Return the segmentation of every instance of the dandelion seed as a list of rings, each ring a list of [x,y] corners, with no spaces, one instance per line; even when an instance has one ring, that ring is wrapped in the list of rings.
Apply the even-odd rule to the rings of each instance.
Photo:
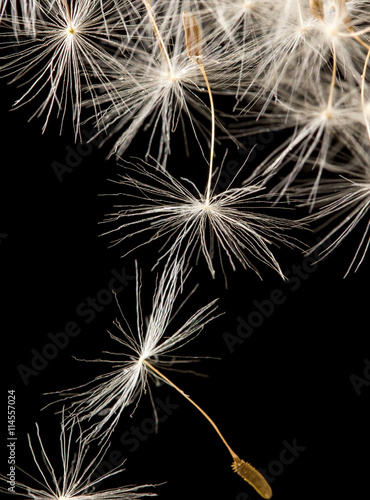
[[[119,66],[106,73],[110,81],[108,96],[103,88],[97,87],[97,91],[100,95],[98,102],[102,109],[98,114],[98,126],[106,131],[107,137],[102,140],[102,145],[113,136],[119,135],[110,151],[110,156],[114,154],[122,155],[130,144],[140,129],[150,129],[151,133],[148,141],[147,156],[150,152],[158,128],[160,135],[157,157],[165,167],[167,158],[171,151],[170,144],[171,133],[177,128],[178,121],[182,122],[182,113],[188,116],[193,128],[202,127],[192,111],[201,108],[201,114],[208,115],[207,111],[192,89],[197,88],[194,68],[184,56],[183,34],[178,31],[176,24],[177,15],[172,18],[170,26],[161,27],[157,20],[154,8],[146,1],[142,2],[148,15],[143,20],[148,20],[152,37],[142,33],[146,26],[144,22],[137,27],[133,27],[134,33],[122,50],[122,57],[117,59]],[[110,92],[118,96],[119,100],[113,103],[109,97]],[[86,101],[86,107],[92,103]]]
[[[271,180],[278,172],[282,177],[272,191],[281,197],[304,169],[312,171],[316,179],[312,184],[310,199],[313,205],[332,147],[352,150],[364,136],[364,121],[358,87],[352,83],[343,82],[337,88],[334,84],[334,78],[335,72],[333,67],[332,77],[322,77],[318,80],[308,79],[304,87],[292,94],[289,88],[280,88],[277,98],[266,111],[258,115],[258,119],[255,123],[247,122],[250,126],[247,133],[253,134],[266,129],[273,130],[285,130],[289,134],[282,143],[259,164],[257,172]],[[247,130],[241,123],[241,130],[234,135],[244,134]],[[289,168],[283,170],[288,164]]]
[[[367,55],[365,59],[363,70],[361,76],[361,97],[364,117],[367,129],[369,133],[369,123],[367,119],[366,109],[364,99],[364,87],[367,69],[370,53],[370,44],[363,40],[360,35],[365,33],[369,30],[367,29],[360,32],[356,32],[355,28],[350,15],[347,9],[347,4],[346,0],[335,0],[334,2],[337,15],[337,19],[339,19],[339,25],[345,28],[349,34],[349,37],[354,39],[358,43],[367,50]],[[325,22],[323,3],[318,1],[314,0],[311,7],[311,12],[318,17],[330,34],[334,36],[340,35],[340,30]],[[329,100],[329,104],[332,96],[335,83],[335,77],[337,60],[336,39],[333,38],[332,44],[333,52],[333,75]]]
[[[6,10],[7,2],[9,0],[1,0],[0,5],[0,20],[1,20],[4,14],[5,8]]]
[[[324,7],[323,0],[310,0],[310,9],[312,16],[322,21],[324,20]]]
[[[35,477],[19,468],[34,482],[35,486],[30,486],[18,481],[14,482],[19,496],[39,500],[124,500],[139,499],[150,496],[156,496],[155,492],[139,491],[153,485],[133,486],[125,486],[109,489],[99,490],[100,483],[123,471],[122,468],[117,467],[102,475],[97,472],[107,449],[107,444],[101,447],[95,457],[88,458],[89,445],[81,440],[76,439],[76,428],[80,436],[81,431],[78,421],[74,418],[69,430],[67,430],[62,418],[60,438],[60,451],[62,466],[60,476],[57,475],[56,468],[50,460],[43,443],[38,425],[36,424],[38,444],[41,450],[37,453],[29,435],[28,440],[30,451],[39,476]],[[0,487],[1,493],[14,494],[4,487]],[[0,480],[9,481],[6,476],[0,475]],[[73,450],[73,445],[78,442],[76,451]]]
[[[230,188],[216,195],[212,190],[208,204],[206,197],[189,181],[178,182],[169,172],[160,172],[148,164],[125,165],[125,171],[117,182],[124,187],[116,196],[129,196],[140,202],[136,207],[131,204],[117,205],[118,212],[107,215],[104,223],[113,223],[117,226],[103,234],[127,233],[112,242],[113,245],[121,244],[134,235],[153,233],[137,246],[129,249],[124,255],[143,245],[158,239],[165,239],[158,262],[165,260],[178,260],[184,269],[194,254],[203,256],[213,277],[215,273],[214,261],[217,254],[223,268],[223,253],[234,271],[238,262],[246,269],[251,269],[261,278],[261,272],[257,263],[264,264],[277,272],[283,278],[283,273],[277,260],[270,247],[282,245],[292,248],[300,244],[287,232],[295,226],[294,221],[271,215],[268,212],[274,209],[271,195],[267,191],[263,180],[251,179],[250,183],[240,188]],[[138,194],[130,192],[132,187]]]
[[[247,482],[264,498],[269,499],[272,495],[271,487],[261,473],[256,470],[252,465],[242,460],[238,456],[230,447],[224,437],[215,423],[204,410],[201,409],[195,402],[170,380],[152,365],[145,361],[148,366],[150,371],[160,378],[160,380],[163,380],[185,397],[209,422],[215,430],[230,453],[233,459],[232,468],[238,474]]]
[[[162,373],[161,368],[168,368],[168,355],[188,342],[204,328],[214,317],[216,300],[211,302],[191,316],[173,335],[165,336],[174,314],[173,310],[174,302],[178,294],[179,270],[177,264],[166,268],[159,282],[153,301],[153,308],[145,332],[140,297],[141,279],[137,278],[137,332],[135,336],[122,313],[126,328],[116,319],[115,324],[119,331],[119,336],[110,333],[111,337],[132,353],[125,356],[129,360],[119,361],[119,354],[113,353],[117,359],[113,360],[102,360],[114,365],[114,371],[95,379],[98,385],[80,394],[68,396],[68,391],[61,391],[61,397],[77,399],[70,406],[72,418],[78,417],[81,421],[91,418],[95,415],[102,416],[102,410],[107,409],[107,413],[101,421],[92,428],[84,439],[89,440],[99,436],[101,441],[108,438],[125,408],[135,403],[135,409],[141,396],[148,386],[148,378],[152,377],[171,386],[190,402],[208,421],[212,425],[233,458],[232,468],[265,498],[270,498],[272,494],[271,489],[264,477],[249,464],[241,460],[228,444],[214,421],[186,394],[166,376]],[[183,363],[186,359],[171,356],[170,361],[173,370],[173,363]],[[102,428],[107,425],[108,429],[102,432]]]
[[[141,277],[137,270],[136,303],[137,322],[135,335],[122,313],[123,325],[118,319],[113,323],[120,335],[109,332],[111,338],[124,346],[130,352],[123,354],[124,360],[94,360],[112,364],[114,370],[108,374],[100,376],[85,386],[93,385],[93,382],[102,381],[84,392],[73,395],[74,389],[63,391],[60,395],[69,399],[75,399],[69,409],[72,417],[78,416],[79,421],[90,420],[98,416],[103,418],[86,430],[84,439],[89,440],[97,435],[101,441],[109,437],[113,431],[124,409],[130,405],[136,406],[142,395],[146,391],[148,380],[148,368],[144,361],[149,360],[159,366],[165,366],[169,363],[184,362],[184,360],[168,356],[175,350],[200,333],[204,327],[214,316],[216,300],[211,302],[197,311],[179,328],[170,336],[169,331],[174,313],[174,304],[180,290],[178,286],[179,272],[178,265],[166,267],[160,279],[153,296],[152,311],[145,327],[144,324],[141,301]]]
[[[19,40],[13,44],[17,51],[4,57],[6,62],[1,71],[7,76],[13,75],[11,82],[21,81],[20,86],[29,85],[26,91],[16,102],[14,107],[18,108],[36,98],[44,99],[32,117],[46,115],[42,131],[44,132],[55,108],[61,120],[60,128],[62,129],[67,109],[71,110],[73,126],[76,138],[79,133],[81,118],[81,106],[83,87],[90,93],[95,113],[97,112],[97,95],[93,87],[98,81],[106,93],[106,98],[114,101],[114,97],[107,87],[108,81],[105,72],[116,67],[116,61],[112,54],[121,38],[120,33],[114,31],[119,19],[114,3],[106,2],[104,14],[99,3],[88,0],[75,1],[55,0],[51,4],[45,0],[35,0],[34,4],[37,11],[37,17],[33,24],[34,31],[30,36],[27,17],[19,17],[14,22]],[[106,34],[107,22],[111,29],[109,40]]]
[[[202,122],[202,118],[210,119],[212,114],[201,98],[204,86],[199,69],[188,57],[182,19],[183,9],[192,2],[170,2],[169,11],[162,15],[160,1],[153,4],[141,0],[146,12],[139,24],[132,26],[132,32],[127,43],[123,44],[121,54],[118,60],[120,67],[107,73],[111,83],[109,87],[115,95],[119,95],[119,101],[112,104],[99,87],[95,90],[101,93],[99,104],[102,108],[98,115],[98,126],[106,131],[107,136],[101,141],[102,145],[117,135],[109,155],[122,156],[140,130],[149,131],[146,152],[146,159],[150,156],[154,156],[162,168],[166,168],[166,164],[171,151],[171,137],[181,124],[185,148],[187,152],[187,122],[201,148],[203,140],[208,144],[210,140],[208,127]],[[236,68],[238,64],[218,40],[209,34],[203,42],[202,49],[209,79],[217,92],[228,93],[238,79]],[[215,124],[228,135],[224,126],[218,118]],[[157,152],[153,153],[153,144],[158,136]]]
[[[352,79],[359,83],[361,74],[359,67],[364,60],[363,47],[360,42],[360,36],[366,33],[367,29],[357,28],[367,21],[364,13],[360,13],[357,2],[350,3],[354,21],[349,27],[349,10],[336,7],[335,2],[329,1],[312,1],[290,0],[282,3],[281,10],[276,13],[276,21],[270,29],[260,35],[254,56],[251,53],[251,60],[256,62],[251,66],[255,68],[250,85],[245,93],[245,99],[251,101],[245,105],[246,113],[265,94],[266,107],[270,100],[274,98],[282,86],[289,88],[294,95],[309,77],[317,81],[330,70],[331,61],[335,58],[335,65],[348,82]]]
[[[232,465],[233,470],[237,473],[247,482],[264,498],[268,499],[272,497],[272,492],[271,488],[262,475],[250,464],[240,459],[239,457],[235,456],[234,461]]]
[[[215,275],[213,260],[216,245],[219,252],[224,250],[233,269],[235,269],[234,259],[238,260],[245,268],[251,268],[260,276],[259,272],[253,261],[257,260],[266,264],[283,276],[281,269],[269,247],[272,242],[280,242],[292,247],[296,243],[284,234],[284,230],[292,226],[291,221],[267,216],[262,211],[257,212],[256,207],[262,206],[266,201],[264,208],[271,207],[271,201],[261,193],[264,188],[254,177],[247,186],[240,188],[230,188],[216,195],[212,184],[214,177],[215,114],[211,89],[203,62],[203,54],[201,48],[201,31],[197,21],[193,15],[185,12],[183,18],[188,54],[189,58],[202,74],[208,90],[212,118],[210,155],[207,186],[204,195],[188,180],[188,188],[162,169],[152,172],[152,167],[146,164],[126,167],[127,174],[120,176],[119,184],[135,189],[138,194],[124,193],[143,202],[138,206],[119,205],[120,211],[110,215],[106,222],[116,221],[123,218],[124,222],[106,234],[143,224],[147,225],[119,238],[114,243],[118,243],[130,236],[150,230],[156,231],[149,241],[167,236],[166,249],[159,259],[175,259],[185,268],[193,252],[203,253],[211,273]]]

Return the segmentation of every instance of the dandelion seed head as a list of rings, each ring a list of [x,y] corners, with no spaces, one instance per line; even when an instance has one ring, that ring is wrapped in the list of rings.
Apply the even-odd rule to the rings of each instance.
[[[158,76],[158,81],[159,79],[161,85],[167,86],[169,82],[171,84],[176,83],[181,81],[182,76],[180,72],[176,72],[172,67],[170,70],[167,67],[163,66],[162,68],[161,66]]]
[[[149,358],[151,354],[149,350],[147,349],[145,349],[140,355],[137,360],[137,365],[141,367],[145,362],[145,360]]]
[[[326,23],[323,27],[323,29],[327,36],[331,39],[336,38],[340,33],[340,26],[336,23],[332,22],[334,23]]]
[[[67,36],[71,36],[75,35],[77,30],[76,29],[74,26],[70,25],[66,30]]]
[[[251,269],[261,276],[257,266],[258,261],[266,264],[283,276],[281,269],[270,247],[277,243],[295,246],[297,241],[283,234],[283,230],[295,226],[291,221],[268,215],[265,211],[271,209],[269,196],[263,190],[260,179],[251,181],[247,185],[240,188],[229,188],[219,193],[203,194],[197,190],[196,195],[188,189],[186,179],[184,183],[178,181],[166,171],[151,170],[151,164],[125,166],[130,169],[130,174],[120,176],[119,184],[132,187],[141,191],[138,197],[141,201],[138,206],[126,205],[117,205],[122,211],[110,214],[106,222],[115,222],[119,219],[124,219],[118,226],[109,230],[106,234],[129,228],[130,232],[117,237],[113,244],[119,244],[128,237],[148,230],[154,233],[147,242],[167,237],[158,260],[178,260],[180,273],[184,272],[191,257],[202,255],[205,259],[212,276],[215,276],[214,261],[218,260],[222,269],[225,257],[234,271],[237,261],[246,269]],[[146,221],[151,221],[150,225],[143,226]]]
[[[331,106],[327,106],[321,113],[320,115],[323,121],[325,121],[325,122],[333,120],[335,117],[335,111]]]
[[[90,360],[104,362],[114,366],[112,370],[81,386],[75,388],[77,392],[71,395],[70,390],[57,392],[63,400],[74,399],[68,409],[67,423],[76,418],[80,421],[91,420],[94,416],[100,419],[84,431],[82,441],[87,444],[95,438],[99,438],[99,443],[107,442],[125,408],[131,405],[136,408],[143,394],[150,392],[149,377],[154,372],[149,368],[155,365],[168,365],[168,354],[171,353],[171,363],[184,363],[184,358],[177,359],[172,354],[174,350],[187,343],[201,332],[205,325],[215,317],[216,299],[194,313],[188,320],[173,333],[169,335],[169,328],[175,314],[173,310],[175,300],[182,291],[181,287],[187,275],[180,282],[180,269],[178,263],[174,263],[165,269],[156,285],[152,305],[152,313],[144,317],[141,302],[141,276],[137,269],[136,308],[136,330],[130,327],[120,308],[119,308],[125,327],[117,320],[113,322],[118,332],[109,332],[111,339],[124,346],[126,353],[117,351],[113,359]],[[120,355],[124,356],[124,361],[118,360]],[[115,354],[109,351],[104,351],[108,354]],[[79,388],[84,388],[82,392],[78,391]],[[153,410],[156,415],[155,406]]]
[[[203,202],[199,203],[199,202],[196,204],[198,208],[198,212],[199,210],[204,216],[209,217],[213,215],[218,215],[218,214],[222,216],[222,204],[218,203],[217,200],[211,198],[210,200],[204,200]]]
[[[168,78],[169,78],[171,82],[175,82],[179,79],[178,78],[174,73],[168,73]]]
[[[30,23],[26,12],[18,16],[16,27],[17,39],[24,39],[16,51],[6,56],[6,62],[1,69],[11,77],[11,84],[21,79],[25,88],[14,106],[18,108],[35,100],[37,106],[30,118],[44,117],[43,132],[54,117],[59,118],[61,131],[69,110],[73,110],[71,117],[76,140],[80,131],[82,103],[86,91],[96,112],[98,108],[94,85],[104,86],[107,101],[112,99],[113,93],[107,92],[108,76],[107,72],[117,68],[117,61],[115,55],[116,45],[122,40],[115,28],[119,14],[112,4],[103,12],[99,2],[92,2],[88,0],[81,0],[77,2],[39,0],[34,2],[37,15],[32,23],[32,36],[30,36]],[[111,29],[108,41],[106,31],[107,27]],[[43,95],[44,99],[39,100],[38,95]],[[95,120],[95,115],[90,118]]]
[[[256,6],[256,2],[245,0],[244,0],[243,9],[246,11],[252,11]]]
[[[298,36],[304,37],[305,36],[312,31],[312,23],[310,22],[305,22],[303,19],[302,21],[298,26],[297,32]]]

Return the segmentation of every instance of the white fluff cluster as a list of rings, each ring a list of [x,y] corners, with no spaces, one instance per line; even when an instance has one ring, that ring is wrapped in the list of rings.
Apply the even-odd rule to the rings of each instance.
[[[370,91],[368,69],[370,57],[370,2],[359,0],[0,0],[1,46],[1,75],[19,86],[19,96],[13,107],[34,106],[31,117],[43,118],[42,130],[56,120],[62,127],[71,127],[79,141],[82,124],[93,122],[102,147],[108,145],[107,156],[117,158],[121,174],[113,181],[119,190],[113,195],[120,200],[106,217],[107,233],[115,236],[112,244],[122,244],[125,255],[158,239],[163,242],[155,267],[164,264],[153,297],[152,309],[145,325],[141,303],[141,276],[137,269],[136,326],[131,328],[123,316],[114,322],[116,332],[109,335],[122,346],[122,352],[110,353],[112,358],[94,360],[111,364],[113,370],[73,389],[58,392],[69,405],[62,427],[61,448],[64,475],[62,483],[58,482],[38,434],[41,456],[52,479],[48,480],[30,442],[32,457],[40,473],[45,491],[18,483],[22,495],[41,500],[140,498],[135,488],[85,494],[85,489],[91,486],[89,468],[81,468],[89,443],[95,438],[106,444],[126,407],[135,408],[143,392],[150,391],[149,378],[167,382],[191,400],[158,370],[165,367],[171,354],[171,363],[184,361],[171,353],[192,339],[214,318],[215,300],[199,308],[183,325],[172,331],[174,306],[194,263],[200,256],[214,279],[217,259],[227,281],[226,262],[233,271],[239,265],[262,276],[265,265],[285,278],[274,250],[279,246],[316,251],[297,241],[297,230],[319,226],[321,242],[328,241],[321,256],[326,257],[354,230],[360,231],[359,244],[348,270],[360,268],[370,244]],[[219,184],[225,167],[224,139],[242,149],[247,136],[273,131],[275,138],[267,154],[259,159],[254,170],[243,160],[227,185]],[[70,460],[71,437],[67,437],[65,426],[83,425],[87,420],[91,425],[80,434],[76,463]],[[192,137],[193,143],[186,180],[175,171],[176,154],[183,158]],[[142,138],[142,157],[135,161],[127,159],[136,137]],[[173,148],[173,135],[181,127],[184,149]],[[250,482],[264,498],[271,498],[268,483],[261,488]],[[295,206],[307,214],[295,221]],[[199,186],[200,171],[208,181]],[[142,238],[138,244],[126,245],[137,237]],[[236,464],[240,459],[230,450]]]
[[[107,450],[107,445],[102,446],[93,455],[89,451],[89,444],[81,440],[81,430],[78,420],[73,419],[68,430],[62,418],[59,443],[60,455],[60,465],[56,464],[50,459],[40,434],[38,423],[36,427],[38,451],[33,444],[29,434],[28,441],[31,456],[35,467],[36,475],[26,472],[29,482],[28,484],[16,480],[13,492],[6,488],[0,486],[0,492],[19,496],[27,499],[40,500],[136,500],[157,495],[145,489],[151,485],[135,486],[125,486],[108,489],[101,489],[101,483],[113,476],[123,471],[122,467],[116,467],[102,474],[98,471]],[[8,477],[0,475],[0,479],[7,481]]]
[[[129,406],[135,408],[143,393],[151,389],[148,385],[148,376],[153,374],[149,366],[166,367],[167,363],[185,362],[184,358],[177,359],[171,353],[200,333],[206,324],[214,318],[216,300],[211,302],[194,313],[182,326],[171,332],[171,322],[175,313],[174,308],[175,301],[180,291],[178,283],[179,271],[178,266],[166,269],[160,278],[153,295],[152,308],[147,320],[144,320],[141,302],[142,285],[140,272],[137,269],[136,300],[136,326],[132,328],[121,311],[121,317],[114,321],[116,333],[109,332],[111,338],[123,346],[123,353],[107,353],[113,355],[113,359],[100,359],[92,361],[112,364],[113,370],[82,386],[56,393],[64,400],[72,402],[68,408],[68,420],[72,421],[77,417],[80,422],[93,420],[90,428],[86,429],[83,439],[87,442],[97,437],[101,443],[109,438],[121,416],[122,412]]]
[[[213,113],[218,141],[227,134],[236,140],[265,129],[285,134],[284,138],[266,158],[262,158],[257,172],[268,182],[275,178],[274,194],[284,195],[304,173],[311,170],[311,191],[307,190],[307,206],[314,213],[316,199],[326,192],[329,183],[321,181],[330,169],[330,151],[344,150],[356,160],[356,149],[367,147],[370,135],[370,94],[367,73],[370,46],[368,24],[370,9],[366,0],[155,0],[100,0],[23,0],[19,2],[2,0],[0,8],[4,51],[2,73],[23,88],[14,107],[37,101],[33,116],[44,116],[43,130],[51,120],[59,117],[62,127],[68,114],[78,138],[82,121],[92,120],[102,141],[110,143],[109,155],[124,155],[135,137],[143,131],[148,131],[145,149],[145,160],[155,156],[157,167],[163,170],[172,156],[171,137],[178,124],[183,128],[185,152],[189,132],[195,134],[205,156],[205,148],[212,147],[212,115],[203,74],[199,69],[200,58],[217,106],[217,99],[227,99],[233,121]],[[190,57],[183,22],[183,12],[190,12],[200,26],[200,56]],[[229,258],[237,253],[219,240],[221,247],[227,247]],[[348,168],[343,167],[338,174],[349,175]],[[237,242],[243,248],[242,239]]]

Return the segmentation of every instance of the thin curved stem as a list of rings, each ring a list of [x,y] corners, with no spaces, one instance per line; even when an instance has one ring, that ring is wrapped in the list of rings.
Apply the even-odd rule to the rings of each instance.
[[[205,198],[205,207],[207,208],[209,205],[211,194],[211,185],[213,173],[213,163],[215,139],[215,114],[213,97],[208,78],[205,69],[203,61],[201,28],[196,18],[191,13],[184,11],[182,16],[184,29],[185,33],[186,45],[189,59],[195,63],[199,67],[205,82],[209,96],[211,112],[211,142],[210,149],[209,172]]]
[[[62,0],[63,5],[65,6],[68,20],[69,24],[68,32],[71,34],[74,34],[75,30],[72,24],[72,21],[70,8],[68,3],[67,0]]]
[[[239,458],[231,448],[215,423],[204,410],[200,407],[186,394],[176,385],[164,375],[156,368],[146,360],[143,360],[143,363],[153,372],[161,379],[167,383],[175,389],[191,403],[209,422],[215,430],[230,453],[234,461]]]
[[[159,48],[164,61],[168,69],[168,73],[172,79],[176,78],[175,77],[173,69],[169,55],[162,37],[155,19],[153,15],[150,3],[146,0],[142,0],[147,10],[151,24],[152,24],[154,34],[158,42]]]
[[[175,389],[193,405],[208,421],[214,429],[233,458],[232,469],[242,477],[247,482],[265,499],[270,499],[272,495],[272,491],[270,486],[262,474],[251,465],[238,457],[238,456],[231,448],[215,423],[205,411],[200,407],[186,394],[177,386],[157,369],[146,360],[144,358],[143,362],[150,371],[155,375]]]
[[[327,105],[328,110],[330,110],[332,106],[333,96],[336,81],[337,63],[337,55],[335,46],[333,41],[332,45],[333,53],[333,64],[332,73],[331,84],[330,84],[328,100]]]
[[[198,64],[204,78],[207,88],[209,96],[211,112],[211,140],[210,151],[209,168],[209,172],[207,185],[206,192],[206,201],[205,203],[207,207],[209,204],[211,193],[211,185],[213,173],[214,146],[215,144],[215,114],[213,97],[205,69],[203,64]]]
[[[370,50],[370,45],[364,41],[358,36],[357,35],[352,37],[365,48],[365,49]]]
[[[369,121],[367,117],[365,101],[365,83],[367,68],[370,57],[370,49],[369,47],[365,61],[362,75],[361,76],[361,100],[364,118],[369,138],[370,140],[370,128]]]

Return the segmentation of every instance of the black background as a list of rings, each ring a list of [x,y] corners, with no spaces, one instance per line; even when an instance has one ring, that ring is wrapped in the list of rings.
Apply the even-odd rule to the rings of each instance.
[[[235,452],[258,468],[268,469],[275,474],[272,484],[275,499],[324,498],[365,498],[368,493],[369,402],[370,388],[364,384],[357,394],[350,378],[354,374],[364,378],[365,359],[370,357],[368,338],[368,258],[357,271],[342,279],[361,237],[360,230],[353,233],[330,257],[299,277],[304,260],[299,251],[277,250],[277,256],[283,268],[297,279],[286,284],[269,269],[261,267],[263,282],[250,271],[228,269],[228,290],[220,273],[212,280],[202,259],[189,279],[188,291],[199,281],[199,288],[185,305],[180,318],[185,319],[213,298],[219,297],[219,311],[225,313],[207,326],[199,337],[187,346],[182,353],[218,359],[205,359],[191,368],[208,376],[204,377],[183,373],[173,373],[172,379],[214,418]],[[41,120],[26,121],[34,108],[32,104],[20,110],[8,112],[19,91],[1,82],[1,218],[0,228],[2,367],[1,413],[1,442],[2,472],[6,473],[7,390],[16,390],[17,465],[37,475],[27,445],[27,432],[35,437],[35,422],[39,423],[46,448],[54,462],[58,464],[59,420],[56,406],[40,411],[52,398],[42,393],[68,388],[87,382],[107,369],[106,365],[75,361],[72,356],[89,359],[100,358],[101,351],[119,348],[109,337],[107,331],[119,313],[113,300],[88,323],[77,311],[80,305],[107,287],[113,269],[132,277],[135,273],[135,258],[143,270],[144,312],[149,313],[155,274],[150,272],[160,245],[150,245],[122,259],[123,247],[109,248],[110,238],[103,237],[100,223],[113,204],[112,198],[98,195],[114,191],[107,179],[114,178],[121,169],[114,160],[106,161],[107,149],[93,146],[72,171],[64,174],[61,183],[52,167],[53,162],[65,163],[67,145],[78,151],[68,124],[60,136],[57,122],[52,121],[45,134],[41,134]],[[122,484],[166,483],[155,489],[162,499],[212,498],[230,500],[245,500],[259,497],[245,482],[231,471],[231,458],[210,425],[187,401],[168,386],[152,387],[154,397],[166,402],[167,397],[176,408],[159,426],[158,434],[149,431],[153,415],[149,398],[144,397],[133,416],[125,414],[113,434],[110,453],[126,459],[126,472],[107,481],[105,487]],[[49,341],[48,334],[62,331],[70,321],[75,321],[82,331],[43,368],[29,376],[26,385],[19,374],[20,364],[30,368],[35,351],[40,353]],[[225,332],[237,336],[238,318],[244,319],[269,297],[273,290],[279,290],[285,299],[249,337],[236,344],[232,353],[225,342]],[[195,144],[190,161],[183,153],[181,134],[177,134],[168,168],[175,176],[178,172],[204,183],[206,166]],[[131,279],[117,298],[131,323],[135,322],[135,281]],[[132,426],[143,426],[147,431],[137,446],[122,444],[122,437]],[[144,156],[145,137],[140,136],[124,156]],[[286,443],[299,445],[297,456],[286,464],[281,463]],[[230,145],[229,158],[240,162],[240,154]]]

